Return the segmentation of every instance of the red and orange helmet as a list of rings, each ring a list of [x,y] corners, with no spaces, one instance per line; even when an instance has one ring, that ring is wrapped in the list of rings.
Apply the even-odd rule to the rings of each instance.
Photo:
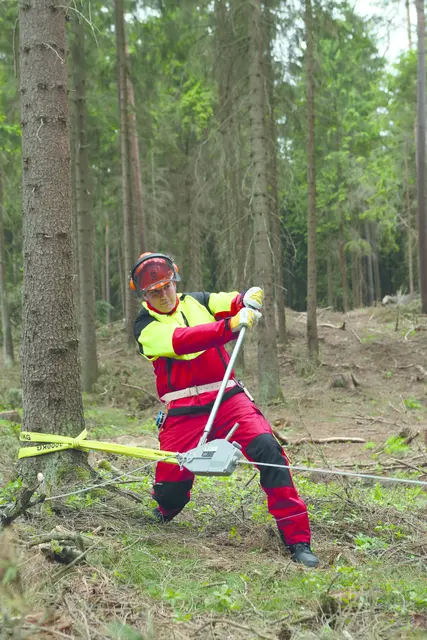
[[[178,272],[178,268],[171,258],[164,254],[159,253],[145,252],[138,259],[131,272],[129,284],[131,289],[136,291],[138,295],[142,295],[147,291],[160,288],[172,281],[180,281],[181,279]]]

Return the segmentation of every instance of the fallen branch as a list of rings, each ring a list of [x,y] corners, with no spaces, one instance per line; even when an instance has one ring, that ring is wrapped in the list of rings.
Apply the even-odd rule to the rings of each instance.
[[[126,387],[135,389],[141,391],[145,393],[156,400],[157,401],[159,401],[158,397],[150,392],[148,391],[144,388],[134,385],[125,383],[121,383],[121,385]]]
[[[36,546],[47,543],[53,541],[70,541],[74,542],[77,547],[83,551],[85,546],[85,538],[80,533],[76,533],[67,531],[61,531],[56,528],[49,533],[40,536],[31,540],[28,544],[29,548]],[[87,544],[90,540],[86,540]]]
[[[61,578],[66,572],[86,556],[89,551],[90,551],[99,544],[100,540],[98,540],[92,545],[75,558],[73,561],[68,564],[63,568],[59,570],[53,578],[53,582],[55,582]]]
[[[335,325],[331,323],[321,323],[317,325],[320,327],[330,328],[334,329],[345,330],[346,328],[346,323],[345,321],[341,324],[343,325]]]
[[[273,429],[273,434],[281,444],[284,444],[290,446],[297,446],[308,443],[313,444],[345,443],[366,443],[365,439],[359,437],[345,436],[341,436],[322,438],[304,437],[294,441],[291,441],[276,430]]]
[[[4,527],[9,525],[22,514],[26,513],[27,510],[40,503],[44,502],[46,496],[43,494],[39,496],[32,501],[31,499],[33,495],[41,485],[41,481],[33,488],[24,488],[13,505],[9,505],[4,512],[0,513],[0,526]]]

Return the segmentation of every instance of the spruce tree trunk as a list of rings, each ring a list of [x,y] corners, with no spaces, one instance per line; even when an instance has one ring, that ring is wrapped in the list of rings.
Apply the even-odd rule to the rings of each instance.
[[[141,167],[138,136],[137,132],[136,113],[134,93],[134,89],[130,72],[130,56],[125,41],[126,79],[126,84],[128,104],[127,108],[130,152],[130,159],[133,170],[132,174],[133,182],[133,189],[135,212],[137,220],[138,238],[138,245],[137,250],[140,254],[147,251],[145,214],[144,209],[144,202],[141,175]]]
[[[272,46],[274,35],[272,26],[274,21],[270,6],[271,0],[265,3],[266,41],[265,72],[267,87],[267,113],[269,152],[269,190],[271,198],[271,230],[273,261],[274,295],[277,309],[278,325],[278,340],[280,344],[287,344],[286,326],[285,301],[283,275],[283,264],[281,234],[281,225],[277,178],[277,140],[275,106],[274,77],[272,58]]]
[[[410,11],[410,7],[409,0],[405,0],[406,17],[407,23],[408,46],[409,50],[412,50],[412,39],[411,26]]]
[[[24,269],[22,347],[23,430],[66,435],[76,437],[84,428],[83,412],[77,351],[78,347],[74,308],[72,274],[73,265],[72,246],[72,205],[69,136],[69,118],[67,92],[66,10],[58,0],[33,0],[20,4],[19,19],[20,49],[23,200]],[[75,478],[75,465],[84,459],[84,455],[73,450],[24,459],[21,472],[33,479],[36,471],[43,470],[47,486],[68,472],[69,478]]]
[[[0,167],[0,294],[2,321],[3,348],[4,360],[4,368],[11,368],[14,364],[14,352],[7,294],[6,258],[5,242],[4,235],[3,210],[3,177],[2,170]]]
[[[106,292],[105,299],[108,305],[107,308],[107,324],[110,324],[111,320],[111,299],[110,276],[110,230],[108,214],[105,218],[105,290]]]
[[[71,172],[72,194],[72,235],[73,257],[73,297],[75,301],[76,324],[79,335],[79,321],[80,315],[79,292],[79,257],[78,234],[77,209],[76,165],[76,134],[75,111],[73,108],[70,113],[70,160]]]
[[[405,178],[405,188],[406,210],[406,218],[407,240],[408,269],[409,291],[411,295],[414,294],[414,279],[412,237],[412,219],[409,192],[409,181],[408,158],[408,142],[406,139],[404,147],[404,156]]]
[[[306,59],[307,77],[307,176],[308,198],[307,221],[307,330],[308,352],[310,359],[317,361],[318,357],[317,312],[317,263],[316,250],[316,185],[315,162],[315,118],[314,95],[314,63],[313,40],[313,21],[311,0],[305,0]]]
[[[359,263],[359,256],[357,251],[351,251],[351,282],[352,288],[353,308],[359,308],[361,305],[360,278],[359,275],[360,274]]]
[[[134,219],[132,207],[132,184],[133,180],[131,163],[128,106],[128,90],[126,60],[126,48],[124,14],[124,5],[123,0],[115,0],[115,22],[117,57],[117,65],[120,124],[120,137],[122,172],[123,214],[124,230],[124,254],[123,258],[125,274],[123,274],[124,291],[125,327],[126,339],[129,346],[134,345],[133,327],[136,310],[135,298],[129,286],[126,286],[126,280],[125,275],[130,272],[137,258],[134,239]]]
[[[125,318],[125,299],[127,294],[125,278],[125,274],[124,263],[122,253],[122,245],[120,241],[121,240],[117,240],[117,261],[119,269],[120,278],[120,298],[123,318]]]
[[[381,301],[381,287],[379,267],[379,263],[377,243],[376,236],[377,231],[375,222],[371,222],[371,239],[373,252],[372,257],[373,271],[374,281],[375,301]]]
[[[74,37],[72,49],[73,67],[73,97],[75,113],[76,139],[76,192],[77,214],[79,269],[79,299],[80,357],[82,369],[82,387],[85,392],[91,392],[92,388],[98,377],[98,368],[96,342],[95,307],[95,286],[94,279],[92,201],[91,192],[88,146],[88,132],[86,96],[86,80],[85,37],[83,22],[78,14],[73,17],[73,31]]]
[[[251,7],[249,22],[249,55],[250,65],[249,82],[250,146],[252,154],[252,185],[251,206],[253,215],[255,268],[254,283],[263,288],[265,293],[263,316],[257,329],[258,337],[258,366],[260,399],[265,400],[276,398],[281,395],[278,361],[274,312],[273,273],[271,250],[268,236],[270,219],[268,185],[268,146],[266,136],[265,109],[265,92],[263,74],[263,51],[261,15],[261,0],[254,0]]]
[[[343,219],[341,216],[340,227],[339,252],[340,260],[341,281],[342,287],[343,305],[343,309],[344,313],[347,313],[349,308],[348,303],[348,292],[347,269],[347,265],[345,251],[345,246],[344,223]]]
[[[372,306],[374,303],[374,283],[373,270],[372,251],[371,236],[370,232],[369,221],[365,219],[365,231],[366,239],[370,247],[371,251],[368,253],[366,262],[367,266],[367,286],[368,306]]]
[[[426,93],[426,42],[424,5],[423,0],[416,0],[417,20],[418,65],[417,70],[417,207],[418,239],[419,281],[422,313],[427,315],[427,227],[426,204]]]
[[[332,262],[331,256],[327,256],[327,261],[327,303],[329,307],[334,307],[333,285],[333,281]]]

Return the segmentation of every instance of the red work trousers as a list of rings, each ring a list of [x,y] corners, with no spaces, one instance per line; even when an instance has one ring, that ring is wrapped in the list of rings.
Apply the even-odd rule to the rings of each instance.
[[[289,462],[282,448],[274,437],[270,425],[253,402],[242,392],[224,401],[219,407],[209,439],[224,438],[237,421],[239,426],[232,439],[241,445],[245,457],[251,461],[278,464],[278,468],[260,466],[260,483],[267,496],[268,510],[275,519],[283,541],[288,545],[298,542],[310,542],[310,529],[306,505],[299,496],[293,482],[288,466]],[[170,520],[180,512],[190,499],[190,491],[194,481],[194,474],[176,465],[161,462],[157,463],[153,496],[166,520]],[[185,452],[197,446],[207,420],[207,413],[187,415],[168,416],[159,434],[160,448],[167,451]]]

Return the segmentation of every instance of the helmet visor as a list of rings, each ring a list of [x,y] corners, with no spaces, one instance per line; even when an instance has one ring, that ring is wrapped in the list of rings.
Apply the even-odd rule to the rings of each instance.
[[[176,271],[172,263],[163,258],[152,258],[154,259],[145,261],[137,268],[133,277],[138,293],[142,294],[148,291],[161,288],[172,281],[179,281],[180,277]]]

